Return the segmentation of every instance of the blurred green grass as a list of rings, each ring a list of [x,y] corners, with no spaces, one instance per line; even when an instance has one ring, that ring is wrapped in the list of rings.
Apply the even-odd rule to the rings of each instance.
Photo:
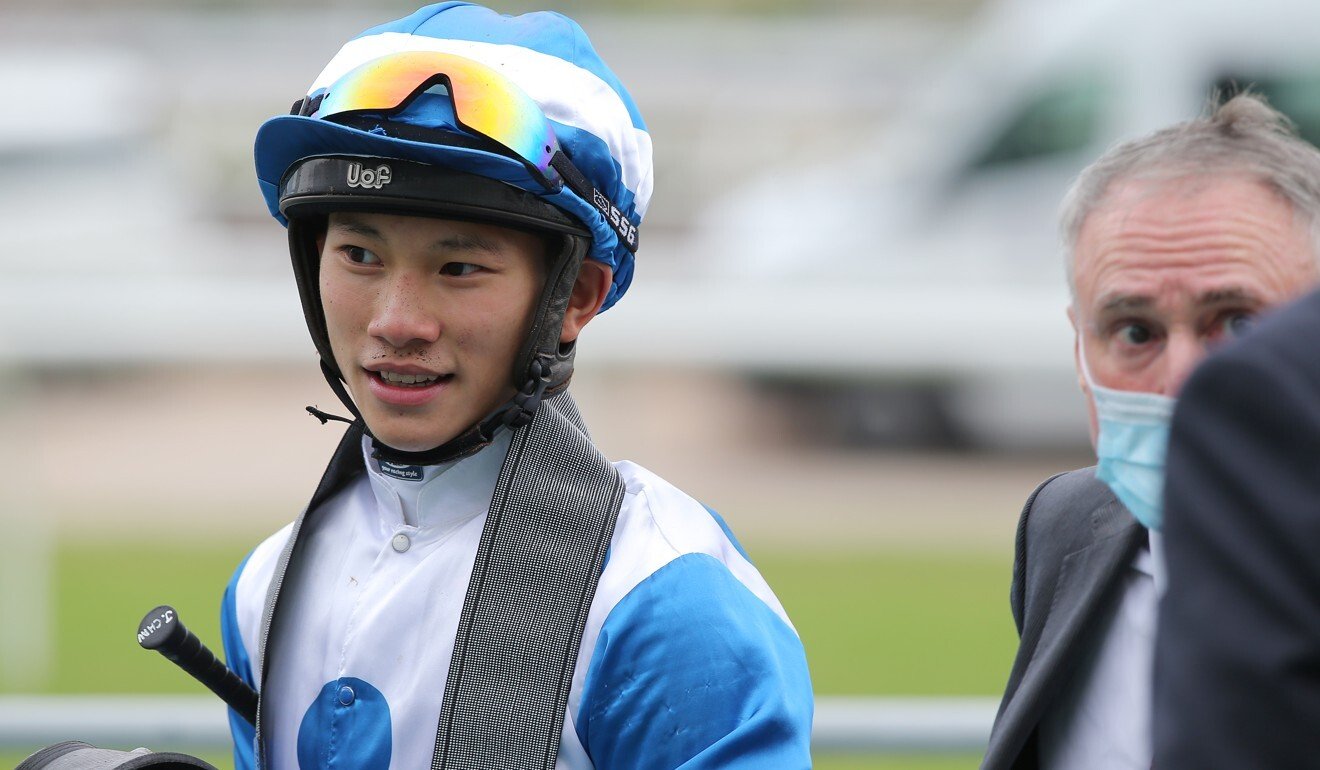
[[[1002,687],[1016,642],[1006,601],[1011,554],[858,549],[793,551],[781,546],[752,544],[749,553],[782,601],[805,643],[816,693],[830,695],[996,695]],[[201,693],[205,691],[172,665],[138,647],[135,636],[137,622],[150,608],[166,602],[176,607],[182,620],[206,643],[219,651],[218,611],[221,594],[233,570],[256,541],[159,542],[63,539],[56,556],[55,664],[42,693]],[[818,757],[820,770],[945,770],[975,768],[976,756],[873,757],[842,755]],[[22,757],[0,755],[0,766],[13,767]],[[228,757],[207,756],[220,767],[228,767]]]
[[[160,604],[173,605],[188,628],[220,655],[219,612],[221,597],[230,576],[255,542],[162,542],[65,540],[58,545],[56,573],[56,661],[47,693],[202,693],[206,691],[157,654],[141,649],[136,640],[137,624],[148,611]]]
[[[997,695],[1001,693],[1017,643],[1008,604],[1011,554],[851,550],[794,552],[753,546],[749,553],[784,605],[806,647],[815,690],[818,694],[859,695]]]

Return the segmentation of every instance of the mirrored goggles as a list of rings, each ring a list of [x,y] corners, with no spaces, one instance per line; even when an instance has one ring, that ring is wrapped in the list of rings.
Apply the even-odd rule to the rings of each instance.
[[[385,115],[405,110],[418,96],[438,86],[443,86],[452,105],[459,128],[490,140],[529,166],[550,189],[557,189],[561,181],[550,161],[560,147],[553,128],[537,103],[500,72],[470,59],[447,53],[418,51],[392,54],[369,61],[348,72],[322,92],[314,94],[299,105],[298,114],[320,119],[369,113]]]
[[[520,160],[548,191],[556,192],[565,185],[597,209],[627,248],[634,253],[638,245],[638,230],[621,210],[586,178],[561,149],[551,123],[537,103],[502,73],[481,63],[458,55],[431,51],[410,51],[385,55],[356,67],[326,88],[295,103],[292,114],[350,124],[354,117],[369,114],[390,115],[406,109],[418,96],[442,84],[453,107],[456,122],[462,130],[493,143],[506,154]],[[440,141],[433,132],[424,140],[463,145],[452,133]]]

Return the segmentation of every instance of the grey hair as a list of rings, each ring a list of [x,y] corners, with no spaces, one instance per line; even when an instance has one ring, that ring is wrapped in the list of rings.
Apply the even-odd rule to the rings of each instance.
[[[1074,263],[1076,247],[1085,219],[1102,204],[1111,188],[1118,182],[1134,179],[1170,179],[1207,174],[1241,174],[1253,177],[1279,194],[1291,205],[1295,216],[1303,217],[1311,232],[1312,256],[1320,260],[1320,150],[1300,138],[1290,118],[1269,106],[1262,96],[1247,92],[1232,97],[1200,118],[1190,120],[1114,146],[1080,173],[1063,199],[1060,216],[1068,288],[1075,299]]]

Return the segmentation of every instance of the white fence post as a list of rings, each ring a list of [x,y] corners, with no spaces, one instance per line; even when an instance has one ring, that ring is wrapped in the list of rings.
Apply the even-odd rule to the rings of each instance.
[[[54,637],[52,631],[53,529],[49,516],[33,494],[36,465],[30,449],[34,441],[32,421],[27,414],[30,384],[17,367],[5,367],[0,362],[0,678],[5,688],[19,691],[37,689],[45,685],[49,676]]]

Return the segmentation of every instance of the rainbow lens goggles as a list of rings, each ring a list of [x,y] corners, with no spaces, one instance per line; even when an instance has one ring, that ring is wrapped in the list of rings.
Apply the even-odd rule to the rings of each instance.
[[[297,102],[291,113],[361,128],[356,119],[367,114],[386,117],[404,110],[422,94],[441,86],[452,105],[457,127],[479,139],[476,145],[452,132],[399,125],[399,138],[462,146],[472,146],[518,159],[550,193],[566,186],[596,208],[630,251],[636,252],[638,241],[637,227],[571,163],[560,147],[552,125],[537,103],[501,72],[473,60],[444,52],[415,51],[390,54],[364,63],[339,78],[332,85]]]

